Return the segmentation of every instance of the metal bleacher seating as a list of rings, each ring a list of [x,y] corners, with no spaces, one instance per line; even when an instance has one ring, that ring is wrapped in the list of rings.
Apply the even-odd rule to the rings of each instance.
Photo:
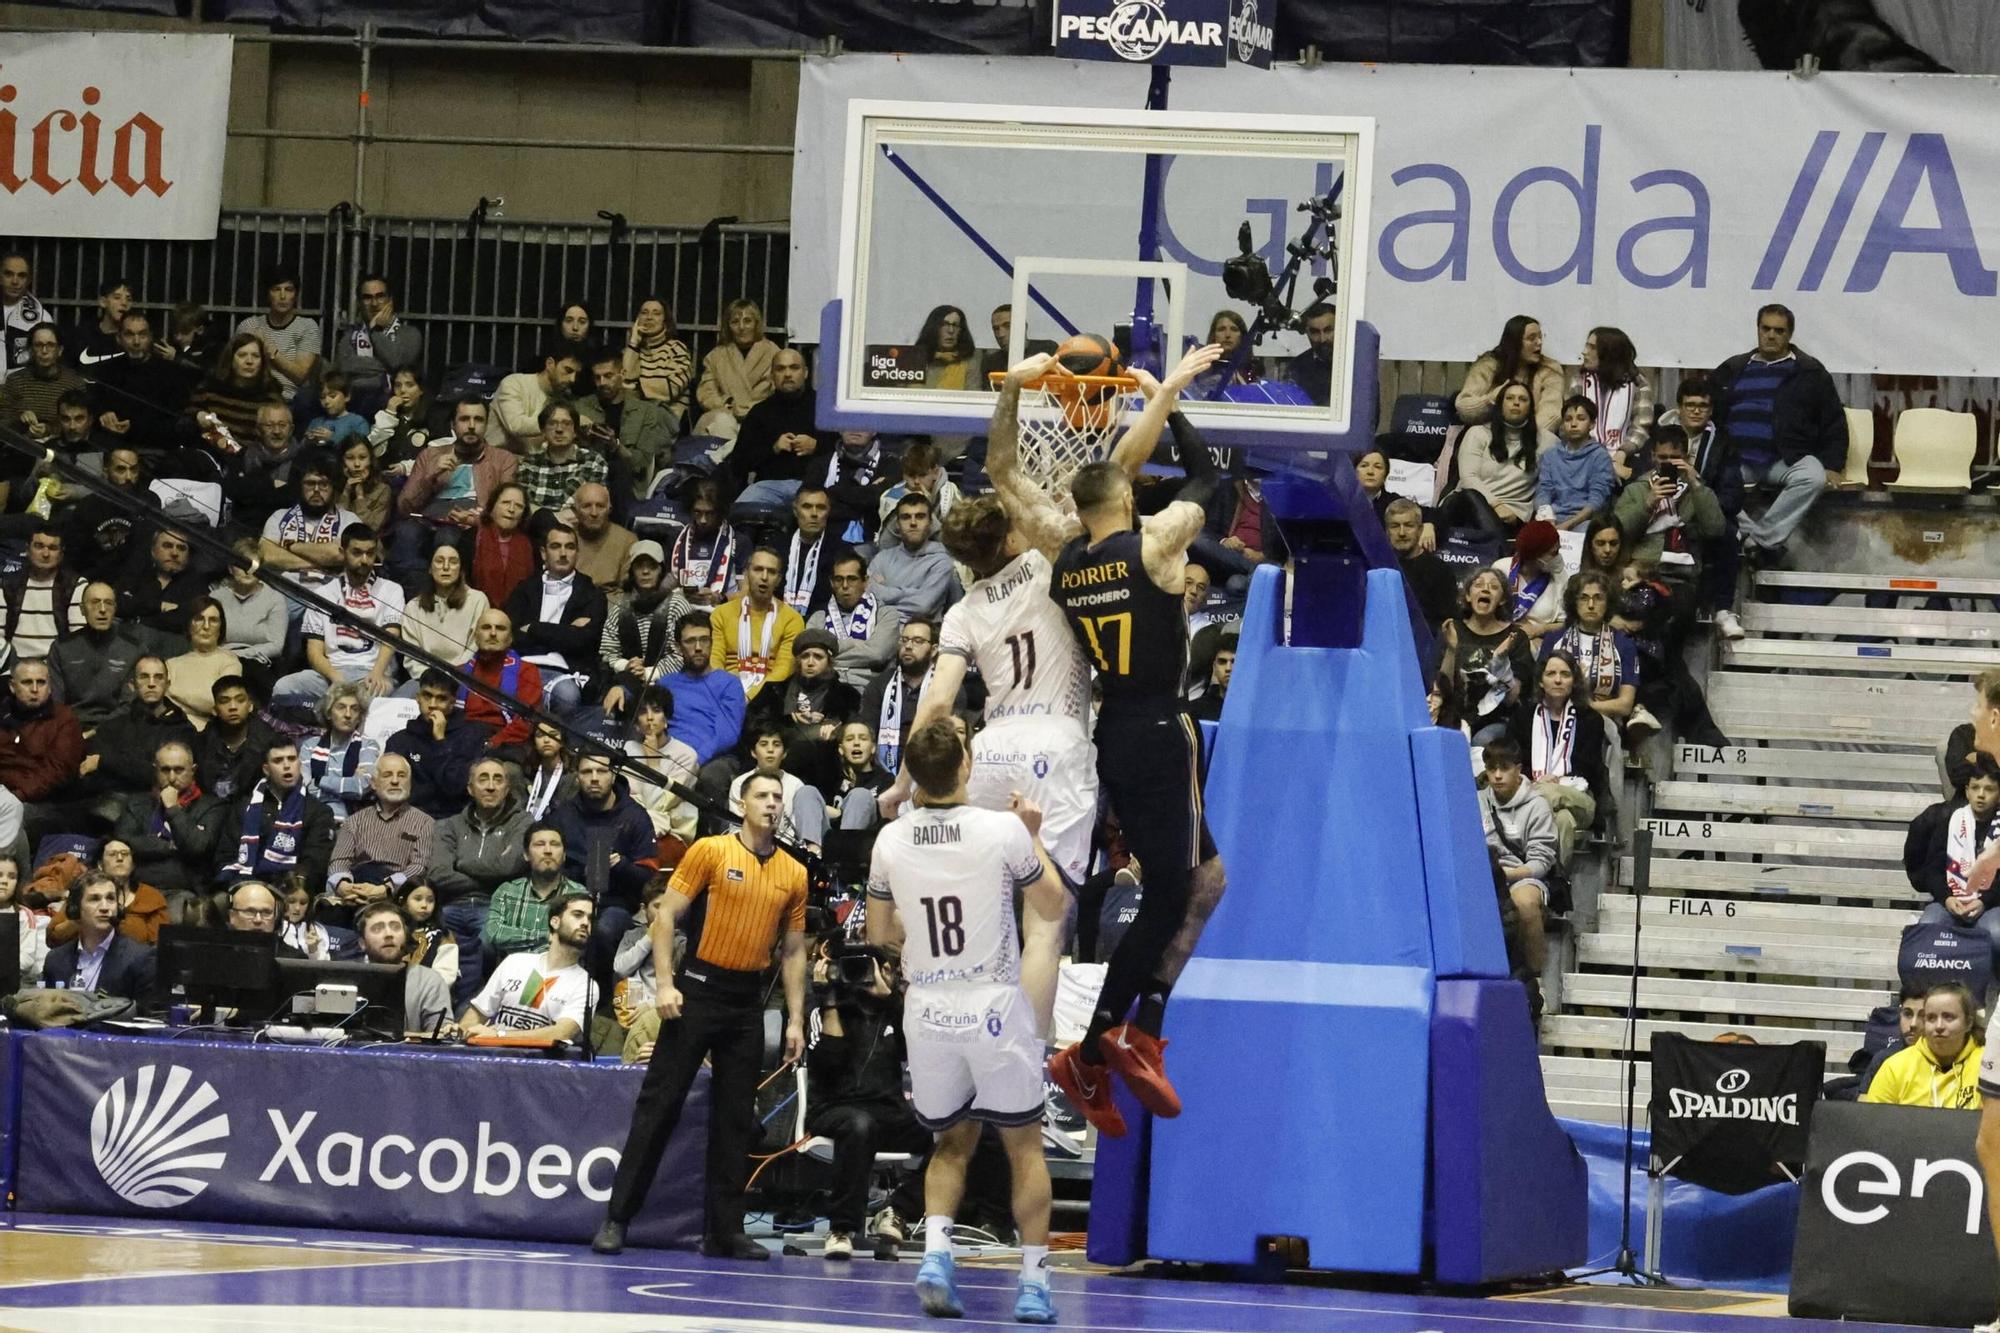
[[[1643,910],[1639,984],[1640,1116],[1647,1094],[1644,1061],[1652,1030],[1673,1030],[1698,1039],[1739,1032],[1761,1043],[1823,1040],[1832,1074],[1858,1049],[1869,1009],[1891,1002],[1898,937],[1924,903],[1903,877],[1901,854],[1907,821],[1940,795],[1937,746],[1970,712],[1970,677],[2000,663],[2000,580],[1766,571],[1757,573],[1740,613],[1749,637],[1724,646],[1705,688],[1727,748],[1672,745],[1670,768],[1649,791],[1653,851],[1644,903],[1632,894],[1636,868],[1629,854],[1617,861],[1592,916],[1580,920],[1555,1006],[1542,1025],[1545,1082],[1557,1114],[1614,1122],[1623,1113],[1621,1064],[1635,919]]]

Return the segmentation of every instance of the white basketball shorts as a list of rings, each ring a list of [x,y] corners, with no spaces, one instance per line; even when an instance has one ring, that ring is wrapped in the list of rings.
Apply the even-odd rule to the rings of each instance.
[[[1038,1123],[1044,1110],[1043,1043],[1036,1027],[1034,1011],[1024,992],[1015,983],[949,983],[910,988],[905,1000],[905,1032],[915,1115],[926,1128],[939,1132],[968,1117],[1006,1127]]]
[[[1075,726],[1032,717],[1006,719],[988,726],[973,738],[973,768],[967,791],[971,803],[982,808],[1007,811],[1011,792],[1020,791],[1044,812],[1039,838],[1074,891],[1087,877],[1098,804],[1095,748],[1087,734]]]

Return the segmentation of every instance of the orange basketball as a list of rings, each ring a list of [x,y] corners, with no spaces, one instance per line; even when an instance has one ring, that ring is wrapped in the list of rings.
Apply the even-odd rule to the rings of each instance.
[[[1111,376],[1121,373],[1115,346],[1110,340],[1095,334],[1078,334],[1062,342],[1056,350],[1057,362],[1063,369],[1076,376]]]

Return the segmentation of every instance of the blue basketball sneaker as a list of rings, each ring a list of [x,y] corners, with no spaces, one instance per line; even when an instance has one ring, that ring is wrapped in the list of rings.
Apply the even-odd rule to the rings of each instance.
[[[942,1252],[926,1252],[914,1282],[925,1314],[935,1317],[959,1318],[963,1316],[964,1309],[955,1286],[955,1265],[950,1254]]]
[[[1023,1280],[1019,1285],[1014,1312],[1015,1322],[1035,1324],[1054,1324],[1057,1318],[1048,1287]]]

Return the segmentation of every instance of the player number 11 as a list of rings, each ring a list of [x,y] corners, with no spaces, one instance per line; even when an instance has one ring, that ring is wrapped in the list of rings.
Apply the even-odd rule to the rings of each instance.
[[[1128,611],[1101,616],[1080,618],[1080,623],[1088,640],[1099,671],[1123,676],[1130,674],[1132,613]],[[1115,635],[1116,663],[1114,667],[1105,647],[1106,641]]]

